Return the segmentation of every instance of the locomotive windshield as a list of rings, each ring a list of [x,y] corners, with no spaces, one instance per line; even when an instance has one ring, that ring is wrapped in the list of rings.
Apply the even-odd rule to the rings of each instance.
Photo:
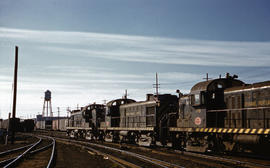
[[[200,94],[198,93],[199,94],[195,94],[191,95],[191,104],[195,106],[196,106],[201,104],[200,99]]]
[[[195,104],[200,104],[200,95],[199,94],[195,94]]]
[[[111,115],[110,108],[107,107],[105,108],[106,116],[110,116]]]

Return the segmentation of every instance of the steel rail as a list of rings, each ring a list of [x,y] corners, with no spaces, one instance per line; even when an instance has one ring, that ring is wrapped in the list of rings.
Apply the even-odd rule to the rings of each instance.
[[[175,152],[180,153],[186,155],[197,157],[198,157],[211,160],[216,161],[221,161],[227,163],[234,164],[239,166],[250,167],[250,168],[257,167],[266,168],[270,168],[270,166],[266,165],[265,165],[254,163],[243,161],[232,159],[220,157],[207,155],[203,154],[196,153],[183,151],[175,150]]]
[[[97,144],[91,143],[86,143],[90,145],[99,147],[107,149],[116,151],[130,155],[146,161],[156,165],[164,168],[168,168],[172,166],[175,167],[179,168],[183,168],[185,167],[181,166],[171,163],[157,159],[148,157],[146,156],[131,152],[122,150],[120,149],[110,147]]]
[[[109,157],[107,158],[109,159],[116,164],[118,164],[120,167],[125,168],[124,164],[125,165],[129,166],[127,167],[136,168],[141,168],[141,167],[129,162],[113,156],[109,154],[104,153],[90,147],[86,146],[84,146],[84,148],[92,151],[105,157]]]
[[[53,141],[51,144],[45,146],[35,150],[31,151],[30,154],[34,154],[42,151],[47,149],[53,145]]]
[[[51,144],[45,146],[38,149],[34,150],[29,153],[29,154],[33,155],[31,154],[35,154],[39,152],[40,152],[49,148],[53,145],[53,141]],[[4,160],[0,162],[0,166],[1,166],[5,165],[9,163],[15,159],[17,158],[17,156],[15,157]]]
[[[28,153],[43,140],[40,138],[39,137],[39,141],[35,143],[29,148],[13,160],[11,162],[4,166],[4,168],[12,167],[13,166],[21,160],[19,159],[21,159]]]
[[[43,136],[46,137],[52,140],[53,141],[51,145],[52,145],[52,150],[49,162],[48,161],[47,168],[48,168],[52,167],[55,159],[55,147],[56,145],[55,138],[53,138],[49,136]]]
[[[116,164],[122,168],[128,168],[126,167],[133,168],[143,168],[140,166],[135,164],[128,161],[122,159],[116,156],[113,156],[113,155],[102,152],[101,151],[90,147],[85,144],[79,144],[73,141],[72,142],[70,141],[64,140],[66,139],[62,140],[64,139],[60,140],[61,141],[67,141],[67,143],[72,144],[75,146],[82,147],[80,148],[86,149],[95,153],[99,155],[101,155],[105,158],[106,157],[111,161]]]
[[[0,152],[0,157],[6,155],[11,154],[11,153],[19,151],[29,147],[33,145],[35,145],[33,144],[35,143],[31,144],[17,148],[11,149],[6,151]]]
[[[16,157],[12,157],[14,158],[7,159],[0,162],[0,166],[2,166],[6,165],[15,159],[16,159]]]
[[[172,167],[179,168],[185,168],[182,166],[178,165],[164,161],[158,159],[147,157],[149,156],[144,156],[139,154],[127,151],[115,148],[102,145],[96,144],[93,143],[80,141],[80,143],[87,144],[89,145],[98,147],[115,151],[129,155],[137,158],[148,162],[161,167],[166,168]],[[69,140],[61,138],[55,138],[58,139],[66,141],[70,141],[68,142],[72,141],[75,142],[73,141],[75,140]],[[76,142],[78,142],[79,141],[75,141]]]
[[[84,149],[88,149],[86,150],[91,151],[97,154],[97,155],[101,155],[105,158],[106,157],[111,161],[116,164],[123,168],[129,167],[132,168],[141,168],[141,167],[125,160],[121,159],[118,157],[113,156],[92,148],[84,144],[84,145],[69,141],[65,140],[64,140],[63,139],[59,141],[63,141],[68,141],[64,143],[67,143],[72,144],[72,145],[80,147]]]
[[[52,146],[52,150],[49,162],[48,161],[47,168],[48,168],[52,167],[55,159],[55,147],[56,145],[55,138],[48,136],[43,135],[39,135],[39,137],[45,137],[52,140],[52,144],[47,146]]]

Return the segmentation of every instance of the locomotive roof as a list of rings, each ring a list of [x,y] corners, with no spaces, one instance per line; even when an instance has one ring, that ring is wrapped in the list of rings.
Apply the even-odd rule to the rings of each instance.
[[[80,110],[72,110],[71,113],[71,115],[76,115],[82,113],[82,111]]]
[[[86,106],[84,106],[81,110],[81,111],[85,111],[88,107],[103,107],[105,105],[101,104],[97,104],[93,103],[94,104],[90,104]]]
[[[196,84],[191,88],[191,92],[193,92],[198,90],[202,91],[207,90],[208,85],[214,80],[209,80],[207,81],[203,81]]]
[[[151,101],[147,100],[146,101],[142,101],[126,104],[121,106],[120,108],[132,107],[135,106],[142,105],[153,104],[158,103],[154,100],[149,100]]]
[[[247,90],[252,89],[256,89],[269,87],[270,89],[270,81],[263,81],[265,82],[260,82],[251,84],[247,84],[242,86],[238,86],[226,89],[225,92],[238,91],[246,90],[249,89]]]
[[[223,85],[223,88],[226,88],[236,86],[240,86],[244,85],[244,82],[241,81],[233,78],[219,78],[217,79],[211,80],[200,82],[196,84],[191,88],[191,92],[204,91],[209,90],[211,86],[212,88],[210,89],[214,89],[212,85],[219,84],[219,83]]]
[[[115,103],[119,105],[124,104],[135,102],[137,102],[135,100],[131,99],[117,99],[113,100],[107,103],[107,106],[111,106]]]

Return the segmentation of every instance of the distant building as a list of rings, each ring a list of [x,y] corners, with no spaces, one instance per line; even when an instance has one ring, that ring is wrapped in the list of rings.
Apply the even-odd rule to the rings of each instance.
[[[49,130],[53,129],[53,122],[56,122],[54,121],[58,122],[58,119],[60,124],[62,120],[66,120],[69,118],[67,117],[45,117],[41,115],[37,115],[36,118],[36,128],[39,129],[49,129]]]

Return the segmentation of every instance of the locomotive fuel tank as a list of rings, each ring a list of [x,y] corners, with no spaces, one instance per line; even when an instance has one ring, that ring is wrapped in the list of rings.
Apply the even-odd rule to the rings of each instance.
[[[235,142],[243,144],[259,144],[261,139],[261,136],[259,135],[234,135],[233,140]]]

